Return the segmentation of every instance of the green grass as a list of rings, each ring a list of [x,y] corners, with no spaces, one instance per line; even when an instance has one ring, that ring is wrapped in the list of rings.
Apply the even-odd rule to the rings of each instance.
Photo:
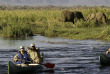
[[[45,10],[40,9],[42,10],[0,10],[0,36],[7,37],[19,37],[26,36],[31,36],[35,34],[38,34],[49,37],[60,37],[72,39],[81,39],[79,40],[86,39],[94,39],[105,40],[110,41],[110,25],[109,27],[110,22],[109,21],[107,25],[102,24],[98,25],[96,23],[92,22],[85,22],[81,20],[78,21],[74,24],[76,25],[75,28],[71,22],[65,22],[67,23],[61,22],[59,21],[61,14],[62,10],[49,9],[51,10],[43,9]],[[99,12],[103,12],[107,15],[108,21],[110,18],[110,13],[109,8],[102,8],[98,7],[96,8],[78,9],[70,9],[70,11],[81,11],[85,17],[89,14]]]

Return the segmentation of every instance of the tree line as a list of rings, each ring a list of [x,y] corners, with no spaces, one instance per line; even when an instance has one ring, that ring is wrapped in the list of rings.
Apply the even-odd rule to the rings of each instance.
[[[58,9],[56,10],[61,9],[84,9],[97,7],[99,6],[92,6],[94,7],[86,6],[55,6],[51,5],[43,6],[26,6],[28,5],[20,6],[14,6],[8,5],[0,4],[0,10],[26,10],[33,9],[37,10],[44,9]],[[110,8],[110,7],[106,6],[100,6],[100,8]]]

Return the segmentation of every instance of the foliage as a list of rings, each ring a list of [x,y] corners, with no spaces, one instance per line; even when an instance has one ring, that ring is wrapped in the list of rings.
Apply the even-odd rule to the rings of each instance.
[[[38,34],[50,37],[61,37],[75,39],[102,39],[102,37],[106,32],[102,33],[101,32],[105,31],[107,27],[109,27],[110,22],[107,23],[107,25],[103,24],[98,24],[90,21],[86,21],[80,20],[75,23],[76,26],[75,26],[70,22],[60,22],[59,20],[61,16],[61,12],[66,9],[61,8],[63,9],[59,10],[61,9],[36,9],[38,10],[33,9],[29,8],[31,9],[26,9],[8,10],[0,10],[0,36],[7,37],[18,37],[27,36],[31,36],[35,34]],[[81,11],[85,17],[89,14],[99,12],[104,12],[109,20],[110,20],[110,13],[109,8],[102,7],[104,8],[98,7],[96,8],[92,7],[84,8],[80,7],[82,8],[70,8],[72,9],[66,8],[69,9],[71,11]],[[108,37],[109,37],[109,30],[107,30],[107,35],[106,40],[110,40]],[[100,33],[102,34],[99,34]],[[104,41],[104,38],[103,39]]]

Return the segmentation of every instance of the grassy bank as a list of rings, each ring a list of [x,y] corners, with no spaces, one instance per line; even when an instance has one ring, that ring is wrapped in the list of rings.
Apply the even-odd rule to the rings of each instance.
[[[39,34],[44,36],[53,37],[61,37],[73,39],[97,39],[110,41],[110,30],[109,21],[107,25],[101,24],[99,25],[102,25],[98,27],[93,25],[96,23],[92,22],[85,22],[81,21],[81,20],[76,22],[77,27],[74,27],[72,23],[68,22],[67,23],[61,22],[59,21],[61,14],[61,13],[64,9],[61,10],[57,9],[41,9],[39,10],[30,9],[26,10],[0,10],[0,36],[7,37],[18,37],[27,36],[31,36],[35,34]],[[72,11],[81,11],[85,17],[89,14],[99,12],[104,12],[109,20],[110,18],[110,8],[101,8],[97,7],[95,8],[89,8],[83,9],[85,8],[71,9],[68,10]],[[89,26],[84,26],[87,25]]]

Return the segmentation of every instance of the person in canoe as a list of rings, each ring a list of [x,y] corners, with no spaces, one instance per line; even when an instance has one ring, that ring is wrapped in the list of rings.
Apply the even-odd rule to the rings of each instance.
[[[108,55],[110,52],[110,48],[106,51],[106,55]]]
[[[16,62],[16,64],[27,64],[29,60],[28,61],[28,56],[26,51],[25,50],[24,46],[20,46],[20,50],[18,52],[14,57],[14,62]]]
[[[27,47],[28,56],[32,64],[33,63],[41,63],[42,61],[40,55],[40,49],[35,47],[35,44],[32,43],[30,46],[32,47],[28,48],[30,47]]]

